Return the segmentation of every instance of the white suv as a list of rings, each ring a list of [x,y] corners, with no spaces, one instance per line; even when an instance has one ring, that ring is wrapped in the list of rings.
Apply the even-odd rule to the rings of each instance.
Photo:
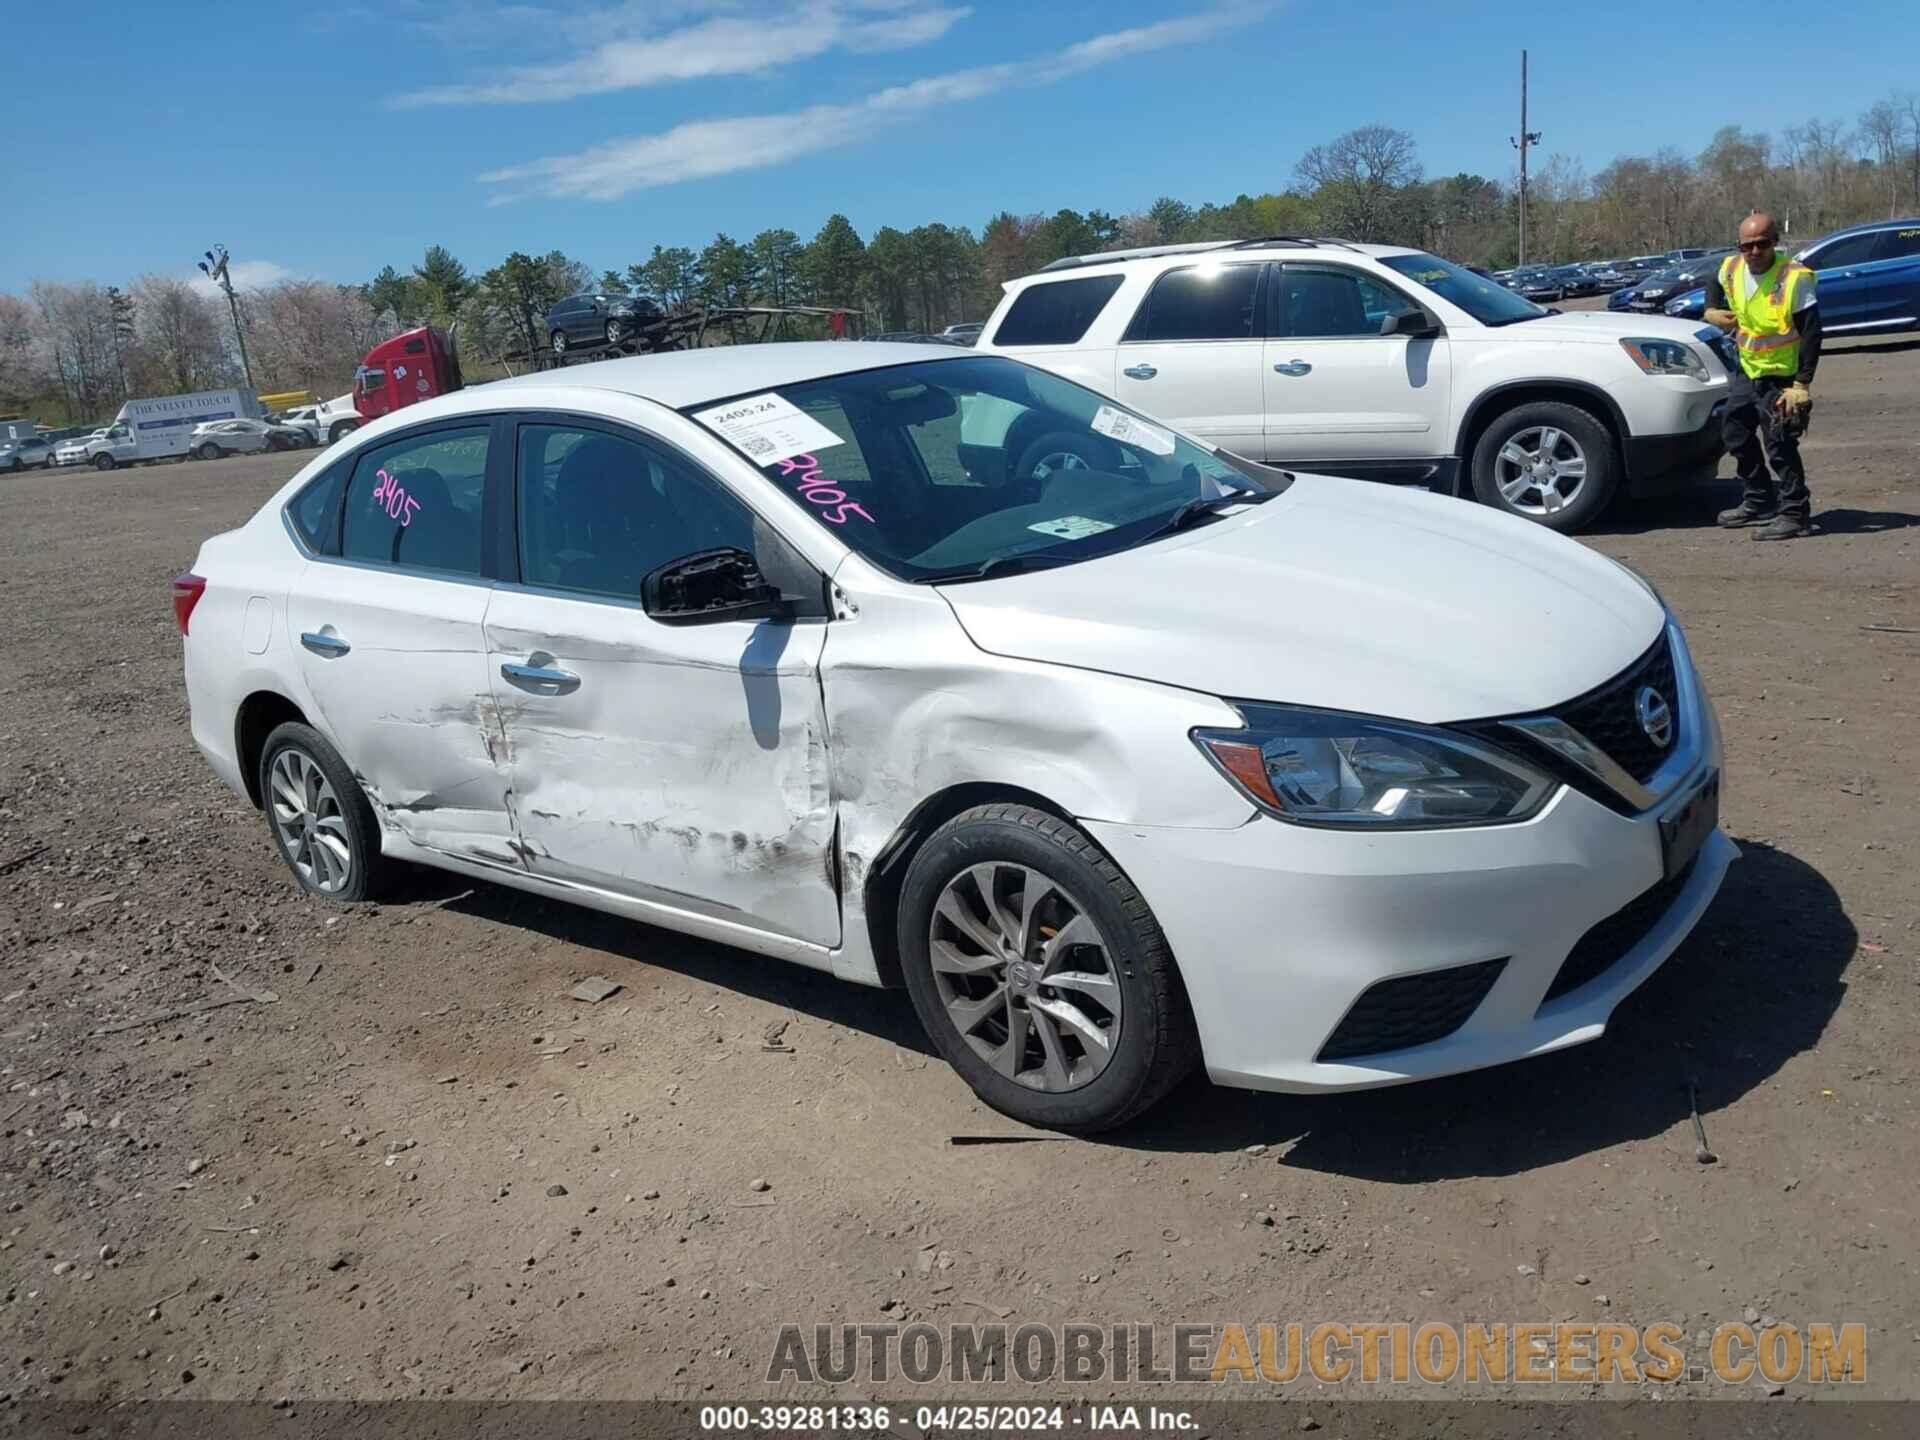
[[[1620,486],[1637,495],[1710,473],[1721,452],[1718,418],[1734,356],[1720,332],[1667,318],[1546,309],[1461,266],[1417,250],[1322,239],[1278,239],[1164,247],[1067,258],[1009,284],[977,347],[1043,366],[1245,457],[1359,478],[1412,482],[1507,509],[1564,532],[1593,520]],[[1103,465],[1104,457],[1041,450],[1033,463]]]

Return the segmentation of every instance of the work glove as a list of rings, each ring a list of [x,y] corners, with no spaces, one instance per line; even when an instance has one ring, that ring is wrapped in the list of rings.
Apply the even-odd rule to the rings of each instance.
[[[1706,322],[1726,332],[1731,332],[1737,329],[1737,319],[1729,309],[1709,308],[1703,312]]]
[[[1811,406],[1812,400],[1808,387],[1803,383],[1796,381],[1780,391],[1777,402],[1780,410],[1784,417],[1791,421],[1803,418]]]

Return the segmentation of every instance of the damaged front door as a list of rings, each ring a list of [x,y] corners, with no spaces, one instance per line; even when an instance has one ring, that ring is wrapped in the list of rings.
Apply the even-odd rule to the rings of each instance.
[[[485,848],[503,853],[512,833],[506,808],[507,773],[495,754],[501,749],[488,679],[482,623],[489,589],[480,563],[488,426],[470,423],[415,432],[359,453],[317,558],[307,562],[288,588],[289,638],[306,684],[308,717],[335,744],[363,784],[383,826],[425,847],[459,853]]]
[[[489,667],[513,775],[513,808],[522,863],[531,871],[829,946],[840,938],[825,724],[818,674],[825,624],[740,621],[688,626],[661,625],[640,608],[640,579],[658,565],[695,551],[730,545],[754,553],[754,520],[745,507],[665,444],[582,423],[522,421],[517,428],[517,585],[503,584],[492,595],[485,622]]]

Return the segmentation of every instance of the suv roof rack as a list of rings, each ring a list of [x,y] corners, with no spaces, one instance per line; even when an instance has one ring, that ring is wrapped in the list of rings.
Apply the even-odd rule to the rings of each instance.
[[[1060,258],[1042,267],[1038,274],[1101,264],[1159,257],[1180,254],[1286,245],[1314,248],[1330,246],[1357,250],[1356,243],[1342,238],[1274,235],[1238,240],[1192,242],[1122,249]]]

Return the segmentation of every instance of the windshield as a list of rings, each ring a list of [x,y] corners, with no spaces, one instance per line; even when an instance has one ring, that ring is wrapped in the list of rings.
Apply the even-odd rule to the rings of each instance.
[[[985,578],[986,573],[1077,562],[1144,543],[1240,493],[1263,500],[1283,488],[1172,432],[1059,377],[1001,357],[981,357],[886,367],[797,384],[686,412],[758,463],[770,482],[859,553],[900,578],[917,581]]]
[[[1501,325],[1545,316],[1547,311],[1492,280],[1478,275],[1464,267],[1428,254],[1416,253],[1380,257],[1382,263],[1412,281],[1429,289],[1485,325]]]

